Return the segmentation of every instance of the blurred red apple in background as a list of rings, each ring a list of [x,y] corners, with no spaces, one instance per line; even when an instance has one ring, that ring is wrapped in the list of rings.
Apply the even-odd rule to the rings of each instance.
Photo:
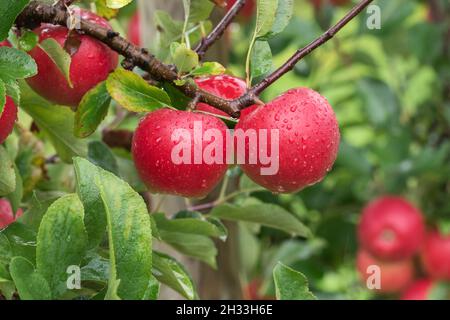
[[[410,284],[414,277],[414,268],[413,261],[410,259],[392,262],[378,260],[372,256],[365,250],[360,250],[357,255],[357,269],[362,280],[366,283],[368,278],[375,275],[372,270],[368,269],[371,266],[375,266],[379,268],[380,272],[380,289],[374,289],[382,293],[390,293],[399,292],[404,289]]]
[[[385,260],[395,260],[409,258],[417,252],[424,238],[425,230],[422,213],[406,200],[400,197],[388,196],[383,196],[371,202],[364,208],[358,228],[358,237],[362,246],[375,257]]]
[[[445,235],[441,234],[437,231],[431,231],[426,236],[422,251],[422,261],[425,269],[429,276],[435,279],[450,280],[450,235]]]

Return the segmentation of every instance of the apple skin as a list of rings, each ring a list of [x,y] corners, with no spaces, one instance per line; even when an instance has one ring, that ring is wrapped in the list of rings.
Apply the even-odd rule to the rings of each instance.
[[[236,126],[236,130],[241,129],[245,132],[252,129],[260,133],[262,128],[268,130],[268,141],[271,141],[271,129],[279,129],[279,171],[273,175],[261,175],[261,167],[267,167],[261,164],[259,157],[256,164],[249,164],[248,158],[250,147],[259,150],[258,146],[249,146],[249,142],[246,138],[245,149],[245,164],[239,164],[246,175],[258,184],[275,193],[291,193],[299,191],[322,180],[331,169],[336,159],[339,147],[340,136],[338,124],[333,110],[325,98],[318,93],[308,88],[297,88],[288,91],[269,103],[246,115],[243,115]]]
[[[221,132],[223,139],[223,155],[226,155],[226,145],[225,140],[227,132],[227,128],[223,122],[215,117],[199,113],[161,109],[150,113],[141,121],[133,137],[132,150],[137,171],[143,181],[152,192],[172,194],[187,197],[202,198],[209,194],[225,175],[228,167],[224,159],[223,164],[206,164],[203,160],[201,164],[193,164],[194,128],[194,122],[201,121],[203,133],[209,129],[217,129]],[[185,129],[191,134],[191,164],[175,164],[171,157],[172,149],[179,142],[174,142],[171,138],[175,129]],[[210,141],[203,141],[202,150],[209,145]]]
[[[372,265],[376,265],[380,268],[381,276],[380,283],[382,288],[378,289],[373,289],[381,293],[392,293],[399,292],[406,288],[413,280],[414,276],[414,267],[412,259],[408,259],[399,261],[389,262],[378,260],[372,256],[365,250],[360,250],[357,255],[357,269],[361,278],[364,283],[367,281],[368,277],[372,275],[372,273],[367,274],[367,268]]]
[[[228,100],[233,100],[238,98],[245,94],[247,90],[246,82],[242,79],[228,75],[221,75],[217,76],[204,77],[195,79],[197,86],[201,89],[207,92]],[[216,115],[226,117],[230,117],[227,113],[223,111],[205,103],[198,103],[196,107],[197,110],[210,113]],[[241,115],[244,116],[253,111],[257,108],[257,104],[246,108],[241,111]]]
[[[433,287],[434,282],[430,279],[419,279],[421,280],[417,280],[410,285],[404,292],[401,297],[401,300],[429,300],[428,298]]]
[[[72,55],[70,71],[70,78],[73,84],[73,88],[70,87],[66,79],[58,68],[44,51],[37,46],[29,53],[36,61],[38,68],[38,74],[31,78],[27,79],[27,83],[39,94],[53,103],[70,106],[77,106],[85,94],[87,92],[108,77],[109,73],[117,67],[118,61],[118,54],[101,42],[87,35],[83,35],[77,34],[80,44],[77,52]],[[68,30],[66,27],[47,24],[43,24],[33,31],[39,36],[39,43],[51,37],[63,47],[68,35]],[[91,12],[84,10],[80,10],[82,18],[107,28],[111,28],[107,21]]]
[[[6,96],[6,102],[2,113],[0,116],[0,144],[2,144],[11,133],[13,131],[14,125],[17,119],[17,108],[14,103],[12,99],[10,97]]]
[[[10,202],[6,199],[1,198],[0,201],[0,229],[3,229],[7,227],[11,224],[16,221],[16,219],[20,217],[23,213],[22,209],[18,210],[14,216]]]
[[[244,6],[239,14],[245,21],[249,21],[251,19],[255,12],[257,7],[256,5],[256,1],[254,0],[247,0]],[[228,0],[227,3],[227,10],[230,10],[232,7],[236,2],[236,0]]]
[[[128,29],[128,38],[133,44],[137,46],[141,46],[142,44],[141,40],[140,21],[140,15],[138,11],[136,11],[131,18],[129,22]]]
[[[445,280],[450,280],[450,235],[443,235],[436,231],[431,231],[426,235],[422,250],[421,256],[424,268],[429,276],[434,279]]]
[[[371,202],[364,208],[358,228],[358,236],[360,244],[368,251],[377,258],[385,260],[399,260],[409,258],[419,250],[425,235],[425,227],[422,213],[410,203],[401,197],[389,196],[383,196]]]

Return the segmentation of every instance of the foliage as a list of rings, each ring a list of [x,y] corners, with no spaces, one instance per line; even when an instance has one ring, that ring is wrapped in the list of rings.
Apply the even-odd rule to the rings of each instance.
[[[326,298],[364,299],[374,297],[358,281],[354,265],[356,246],[355,227],[363,204],[380,194],[403,194],[422,209],[430,225],[449,226],[450,200],[448,195],[450,176],[450,104],[448,97],[450,59],[443,53],[447,23],[427,20],[427,5],[421,0],[376,0],[383,16],[382,29],[367,30],[365,11],[337,37],[299,63],[296,67],[264,92],[260,99],[268,101],[290,88],[304,86],[316,89],[331,102],[339,120],[342,138],[339,155],[333,170],[323,182],[295,194],[276,195],[257,187],[236,168],[230,168],[220,195],[170,217],[144,201],[145,189],[137,175],[129,150],[103,143],[102,136],[109,130],[134,131],[143,113],[166,107],[183,108],[189,99],[174,89],[197,76],[233,73],[253,82],[261,79],[299,48],[316,38],[332,23],[348,11],[349,7],[327,7],[325,12],[315,12],[309,1],[260,0],[256,17],[249,23],[231,28],[230,64],[226,68],[216,61],[201,62],[193,47],[213,27],[209,19],[213,6],[209,0],[184,0],[185,20],[175,20],[166,12],[154,12],[159,31],[155,55],[163,61],[176,66],[180,80],[174,84],[166,83],[149,84],[138,70],[131,71],[119,68],[86,94],[76,110],[52,104],[32,91],[24,80],[38,73],[36,64],[26,52],[37,44],[32,35],[23,32],[20,39],[11,31],[14,21],[29,1],[3,0],[0,6],[0,41],[8,37],[14,48],[0,47],[0,116],[7,96],[11,96],[20,108],[16,129],[0,148],[0,196],[9,199],[15,209],[22,207],[25,213],[20,219],[0,232],[0,297],[11,299],[16,292],[21,299],[157,299],[161,283],[189,299],[199,299],[195,282],[182,264],[154,244],[164,243],[185,255],[217,268],[217,241],[227,241],[229,234],[224,221],[237,225],[240,260],[237,267],[244,282],[257,278],[262,280],[261,293],[281,299],[305,299]],[[131,0],[91,0],[79,4],[88,7],[94,2],[99,13],[118,25],[128,20]],[[38,45],[51,57],[70,84],[70,55],[53,40]],[[80,268],[81,289],[68,289],[68,267]],[[228,178],[239,182],[235,190],[226,193]]]

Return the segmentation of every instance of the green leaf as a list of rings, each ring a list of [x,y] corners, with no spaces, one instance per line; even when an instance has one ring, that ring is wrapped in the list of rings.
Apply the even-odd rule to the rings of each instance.
[[[84,222],[88,236],[89,242],[89,248],[97,247],[103,239],[106,231],[107,222],[106,215],[106,210],[103,203],[98,186],[93,182],[94,175],[98,174],[97,170],[93,169],[91,164],[83,161],[83,162],[80,161],[74,165],[77,183],[77,192],[82,203],[83,203],[85,215],[84,216]],[[85,174],[87,170],[93,171],[92,176]]]
[[[204,262],[214,268],[216,268],[216,262],[215,258],[217,254],[217,250],[213,241],[208,237],[200,235],[186,233],[166,231],[159,229],[159,233],[162,240],[167,243],[180,252],[184,254],[197,259]]]
[[[68,83],[72,89],[73,85],[71,81],[70,76],[71,57],[69,53],[65,51],[63,47],[55,40],[52,38],[47,38],[38,45],[49,57],[55,64],[64,76]]]
[[[278,300],[316,300],[316,297],[309,291],[308,284],[306,277],[301,273],[292,269],[281,263],[278,263],[275,267],[273,271],[273,275],[275,284],[276,292],[276,296]]]
[[[194,51],[188,48],[185,43],[179,44],[181,43],[173,42],[170,47],[171,57],[173,62],[177,67],[179,72],[189,72],[199,64],[199,58],[198,54]]]
[[[110,8],[115,9],[119,9],[127,5],[133,1],[134,0],[106,0],[106,5]]]
[[[119,172],[117,161],[114,155],[110,149],[107,145],[100,141],[93,141],[89,143],[88,152],[88,159],[94,164],[118,176]]]
[[[37,270],[47,281],[50,287],[52,293],[52,297],[56,298],[64,294],[67,289],[67,267],[74,265],[79,265],[87,247],[87,236],[83,222],[83,207],[76,194],[71,194],[63,197],[53,203],[49,208],[43,218],[38,232],[37,241],[36,258]]]
[[[310,233],[309,229],[291,214],[281,207],[273,204],[263,203],[265,204],[252,204],[244,206],[238,206],[230,204],[224,204],[216,207],[211,211],[210,215],[221,219],[236,221],[243,221],[256,223],[284,231],[294,236],[309,237]]]
[[[271,71],[273,65],[272,58],[272,54],[270,46],[267,41],[263,41],[257,40],[255,43],[252,54],[251,63],[251,74],[253,78],[256,78],[262,76]]]
[[[163,87],[169,96],[172,102],[172,106],[180,110],[184,110],[188,105],[191,100],[190,98],[189,98],[185,95],[172,84],[167,82],[163,82]]]
[[[58,154],[64,162],[70,163],[73,156],[85,156],[87,153],[87,142],[77,138],[73,135],[74,129],[74,114],[69,108],[60,106],[52,105],[32,91],[24,81],[20,81],[20,85],[22,94],[21,101],[21,108],[32,117],[38,127],[48,135]]]
[[[209,0],[189,0],[190,4],[190,7],[188,21],[192,23],[197,23],[208,19],[214,7],[214,3]]]
[[[6,90],[6,95],[12,98],[17,107],[20,105],[20,89],[18,83],[16,79],[7,78],[3,78],[2,80],[5,86]]]
[[[9,31],[13,25],[17,17],[29,2],[29,0],[2,0],[0,4],[0,15],[1,19],[0,30],[0,41],[2,41],[8,37]]]
[[[81,269],[81,281],[94,281],[99,282],[106,283],[109,277],[109,260],[100,256],[98,253],[91,251],[86,254],[88,261]]]
[[[12,257],[12,248],[10,243],[6,235],[2,233],[0,233],[0,265],[5,265],[9,264]]]
[[[19,47],[23,50],[28,52],[30,51],[38,44],[39,40],[39,36],[35,33],[31,31],[26,31],[20,36],[19,41]]]
[[[122,69],[118,69],[113,73],[111,74],[107,80],[106,86],[109,93],[119,104],[128,110],[134,112],[146,112],[155,110],[163,107],[170,106],[171,102],[169,97],[165,91],[149,84],[141,77],[133,72]]]
[[[109,172],[104,170],[81,158],[74,158],[74,165],[78,179],[96,186],[90,188],[93,193],[90,200],[98,198],[102,200],[106,216],[109,247],[110,270],[107,297],[112,298],[133,299],[142,299],[146,292],[151,276],[152,256],[152,238],[151,225],[147,207],[143,199],[126,183]],[[82,197],[83,205],[87,206]]]
[[[189,216],[181,218],[182,217],[177,217],[174,219],[167,219],[163,213],[153,214],[158,230],[191,234],[194,234],[212,237],[216,237],[222,240],[226,240],[227,234],[225,228],[220,223],[220,221],[213,220],[209,220],[205,218],[200,214],[191,213]]]
[[[43,276],[36,271],[32,263],[26,259],[22,257],[14,257],[11,261],[10,268],[10,272],[18,291],[19,295],[22,300],[51,300],[51,293],[49,285]]]
[[[288,25],[293,15],[294,5],[294,0],[278,0],[278,4],[277,6],[276,13],[271,29],[271,30],[263,37],[267,39],[272,37],[283,32]]]
[[[159,295],[160,287],[160,282],[152,275],[149,282],[147,289],[142,300],[157,300]]]
[[[271,31],[274,24],[278,6],[279,0],[258,0],[257,11],[257,18],[255,32],[255,37],[258,38],[263,37]]]
[[[36,253],[36,233],[31,229],[25,225],[17,222],[15,222],[2,231],[2,233],[8,239],[11,250],[11,256],[20,256],[25,258],[31,261],[35,261]]]
[[[37,74],[37,66],[34,60],[26,53],[22,51],[13,48],[5,47],[0,47],[0,79],[24,79],[33,76]]]
[[[190,71],[190,75],[195,76],[218,75],[222,75],[226,72],[226,68],[219,63],[217,62],[206,62],[201,65],[202,66],[197,66],[191,73]]]
[[[75,118],[74,133],[76,137],[83,138],[87,137],[95,132],[95,131],[102,121],[107,115],[111,100],[111,97],[107,91],[106,82],[102,82],[85,94],[76,111]]]
[[[153,275],[162,283],[163,283],[182,295],[184,298],[191,300],[195,299],[197,295],[195,290],[195,286],[190,276],[183,266],[183,265],[171,257],[160,252],[154,251],[153,254]]]
[[[100,16],[105,18],[108,20],[112,19],[112,18],[116,17],[119,11],[117,9],[113,9],[107,6],[107,0],[95,0],[96,13]]]
[[[16,188],[16,177],[15,173],[14,164],[12,160],[10,159],[9,155],[3,146],[0,145],[0,196],[4,196],[13,192]]]
[[[390,126],[397,123],[399,115],[399,105],[397,97],[388,85],[376,79],[367,78],[359,81],[358,86],[361,96],[364,102],[363,105],[364,106],[370,122],[376,126]]]

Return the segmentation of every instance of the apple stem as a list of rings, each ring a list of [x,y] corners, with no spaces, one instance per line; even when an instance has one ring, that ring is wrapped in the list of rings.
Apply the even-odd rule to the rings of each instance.
[[[203,38],[195,49],[201,60],[208,50],[216,41],[222,37],[229,25],[230,25],[246,3],[246,0],[238,0],[232,7],[225,15],[222,19],[210,33],[210,34]]]

